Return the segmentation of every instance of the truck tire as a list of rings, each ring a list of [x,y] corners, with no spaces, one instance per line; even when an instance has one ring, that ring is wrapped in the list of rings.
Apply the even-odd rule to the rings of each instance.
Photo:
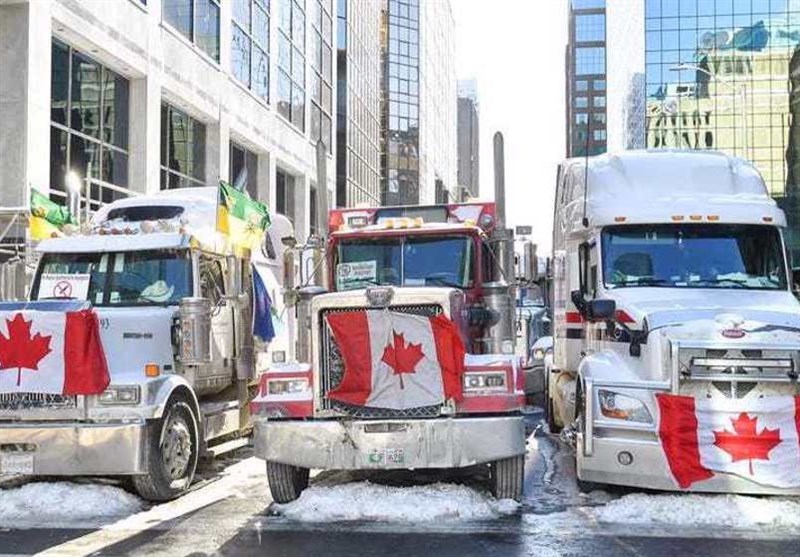
[[[196,417],[188,404],[180,399],[173,399],[169,403],[161,419],[152,421],[147,427],[147,474],[134,476],[132,480],[135,489],[142,498],[149,501],[167,501],[178,497],[187,492],[194,478],[198,459],[198,426]]]
[[[498,499],[511,499],[521,502],[523,494],[524,473],[525,455],[519,455],[512,457],[495,461],[491,464],[490,475],[493,495]]]
[[[297,499],[303,490],[307,488],[309,483],[309,469],[270,461],[266,461],[266,467],[267,477],[273,501],[280,504],[288,503]]]
[[[552,399],[547,397],[545,404],[545,410],[546,420],[550,434],[556,434],[560,433],[563,428],[559,425],[557,423],[555,419],[555,412]]]

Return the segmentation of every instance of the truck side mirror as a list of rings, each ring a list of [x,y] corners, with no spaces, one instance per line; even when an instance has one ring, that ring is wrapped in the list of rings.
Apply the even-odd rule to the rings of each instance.
[[[616,303],[614,300],[602,299],[596,299],[588,302],[587,306],[587,319],[595,321],[601,321],[613,319],[616,312]]]

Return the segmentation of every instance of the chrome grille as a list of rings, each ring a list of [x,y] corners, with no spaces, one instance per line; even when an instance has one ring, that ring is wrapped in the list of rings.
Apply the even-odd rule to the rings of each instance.
[[[320,316],[321,359],[320,374],[320,392],[322,409],[339,411],[356,418],[366,419],[375,418],[422,418],[439,416],[441,405],[436,405],[400,410],[351,405],[327,399],[327,393],[339,386],[344,376],[344,363],[340,350],[324,317],[333,313],[366,311],[363,307],[322,309]],[[426,316],[434,316],[443,313],[441,306],[433,304],[425,305],[408,305],[390,306],[390,310],[395,312]]]
[[[5,410],[9,411],[18,410],[47,409],[73,409],[77,407],[77,398],[75,395],[67,396],[51,394],[31,393],[0,393],[0,410]]]
[[[729,398],[742,398],[755,388],[760,382],[777,383],[796,381],[800,355],[789,350],[744,348],[681,348],[680,353],[680,370],[683,380],[709,381],[717,391]]]

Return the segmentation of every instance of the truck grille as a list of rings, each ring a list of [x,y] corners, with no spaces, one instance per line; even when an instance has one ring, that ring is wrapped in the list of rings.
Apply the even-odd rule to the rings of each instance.
[[[714,388],[729,398],[743,398],[761,382],[780,383],[795,381],[797,378],[800,355],[787,350],[757,349],[711,349],[688,348],[681,350],[680,363],[683,380],[710,381]]]
[[[77,397],[73,395],[69,396],[35,393],[0,393],[0,410],[12,411],[17,410],[46,409],[73,409],[77,407]]]
[[[325,319],[328,314],[345,312],[366,311],[364,307],[352,307],[348,308],[335,308],[323,309],[320,313],[320,335],[321,341],[320,376],[320,386],[321,406],[322,410],[333,410],[343,412],[353,417],[363,419],[408,418],[426,418],[439,416],[441,405],[436,405],[400,410],[351,405],[327,399],[327,394],[330,390],[335,389],[342,381],[344,374],[344,362],[339,348]],[[395,312],[426,316],[434,316],[443,313],[441,306],[433,304],[426,305],[411,305],[393,306],[388,309]]]

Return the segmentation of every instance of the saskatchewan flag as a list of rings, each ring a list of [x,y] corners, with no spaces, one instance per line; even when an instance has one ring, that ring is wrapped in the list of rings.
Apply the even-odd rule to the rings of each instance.
[[[74,222],[69,210],[65,207],[57,204],[35,189],[31,188],[30,209],[31,215],[29,221],[30,235],[32,240],[36,241],[61,235],[61,227],[65,224]]]
[[[252,248],[259,245],[263,239],[264,232],[270,223],[267,207],[258,201],[250,198],[248,193],[240,191],[225,182],[221,181],[219,188],[217,215],[217,232],[227,235],[233,244],[240,247]]]

